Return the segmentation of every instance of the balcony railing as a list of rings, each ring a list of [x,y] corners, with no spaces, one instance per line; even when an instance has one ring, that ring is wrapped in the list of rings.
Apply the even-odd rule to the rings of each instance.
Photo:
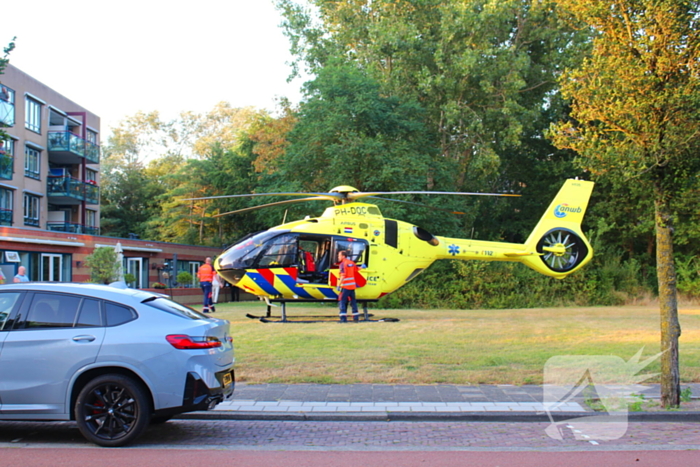
[[[82,201],[84,200],[89,204],[99,204],[99,187],[93,183],[84,182],[66,175],[64,176],[49,176],[47,183],[47,194],[51,197],[58,197],[69,198]]]
[[[99,164],[100,162],[100,151],[99,147],[95,144],[85,140],[85,157],[90,163]]]
[[[68,131],[48,131],[48,150],[53,151],[70,152],[84,158],[85,152],[85,140]]]
[[[47,222],[47,230],[81,234],[99,235],[99,228],[97,227],[88,226],[81,224],[72,223],[64,222]]]
[[[0,208],[0,225],[2,225],[11,226],[12,224],[13,210],[10,209]]]
[[[99,154],[99,146],[87,141],[68,131],[48,131],[48,151],[51,153],[63,154],[68,156],[72,155],[87,159],[89,163],[98,164],[100,159]],[[63,162],[71,162],[67,160]]]
[[[89,181],[84,183],[85,195],[85,199],[88,204],[99,204],[99,198],[100,196],[99,191],[99,187],[93,182]]]
[[[13,156],[8,155],[3,152],[0,152],[0,178],[8,180],[12,179],[13,174],[13,170],[14,160]]]

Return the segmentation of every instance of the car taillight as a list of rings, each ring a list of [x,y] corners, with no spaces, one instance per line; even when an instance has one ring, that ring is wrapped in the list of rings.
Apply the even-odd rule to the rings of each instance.
[[[172,346],[178,349],[206,349],[219,347],[223,344],[215,337],[195,337],[184,335],[169,335],[165,338]]]

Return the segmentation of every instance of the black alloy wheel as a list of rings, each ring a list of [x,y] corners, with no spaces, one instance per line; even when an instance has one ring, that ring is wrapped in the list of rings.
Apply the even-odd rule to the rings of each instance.
[[[77,398],[75,407],[76,421],[79,429],[85,438],[98,445],[106,447],[117,447],[126,445],[136,439],[149,424],[151,411],[149,399],[146,391],[141,384],[126,376],[114,374],[99,376],[88,383],[81,391]]]

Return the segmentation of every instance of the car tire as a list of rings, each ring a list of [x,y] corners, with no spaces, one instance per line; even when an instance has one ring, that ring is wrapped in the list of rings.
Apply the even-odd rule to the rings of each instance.
[[[75,415],[78,428],[83,436],[90,441],[100,446],[109,447],[116,447],[123,446],[133,441],[140,436],[150,422],[151,406],[147,393],[143,386],[131,378],[123,375],[113,374],[107,374],[96,378],[88,382],[78,395],[75,405]]]

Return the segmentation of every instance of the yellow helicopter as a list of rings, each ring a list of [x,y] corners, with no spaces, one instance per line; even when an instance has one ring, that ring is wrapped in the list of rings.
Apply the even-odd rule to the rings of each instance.
[[[367,319],[367,302],[375,301],[408,283],[437,260],[446,259],[519,262],[547,276],[562,278],[581,268],[592,258],[593,250],[580,227],[594,184],[589,181],[569,179],[564,184],[524,244],[441,237],[410,223],[384,218],[377,206],[357,201],[362,198],[393,194],[408,194],[412,193],[505,196],[515,195],[487,193],[403,192],[360,192],[351,186],[339,186],[327,193],[278,193],[198,198],[206,199],[253,196],[287,195],[300,198],[219,214],[224,215],[270,206],[310,200],[329,200],[335,203],[320,216],[289,222],[246,237],[224,251],[215,261],[214,268],[230,284],[268,301],[267,317],[254,317],[265,321],[270,319],[270,302],[282,302],[282,322],[287,320],[285,303],[289,302],[312,301],[336,301],[339,270],[336,261],[338,251],[345,250],[360,268],[359,287],[356,292],[358,302],[364,304],[365,319]]]

